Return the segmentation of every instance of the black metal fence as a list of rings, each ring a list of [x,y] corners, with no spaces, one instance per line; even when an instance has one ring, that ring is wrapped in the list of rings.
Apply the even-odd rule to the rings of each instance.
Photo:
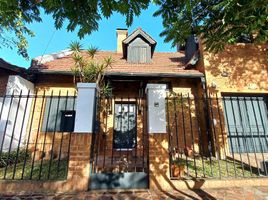
[[[221,97],[200,98],[187,96],[181,95],[166,98],[167,118],[167,126],[169,143],[170,163],[170,174],[172,179],[183,178],[217,178],[240,177],[259,177],[268,175],[268,126],[267,95],[239,95],[225,94]]]
[[[146,129],[146,102],[144,98],[138,97],[99,97],[97,105],[97,117],[96,132],[93,136],[93,144],[91,152],[92,172],[95,173],[112,173],[135,172],[148,172],[148,135]]]
[[[63,179],[67,178],[70,145],[71,135],[74,125],[76,94],[64,91],[53,92],[33,93],[29,91],[25,93],[21,91],[0,97],[0,179],[21,179],[40,180]]]

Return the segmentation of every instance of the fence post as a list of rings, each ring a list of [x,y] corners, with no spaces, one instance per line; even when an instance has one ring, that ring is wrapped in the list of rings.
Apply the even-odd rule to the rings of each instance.
[[[71,133],[70,152],[69,159],[68,174],[67,181],[69,186],[72,191],[84,191],[88,190],[90,175],[90,152],[91,148],[92,134],[76,133]]]

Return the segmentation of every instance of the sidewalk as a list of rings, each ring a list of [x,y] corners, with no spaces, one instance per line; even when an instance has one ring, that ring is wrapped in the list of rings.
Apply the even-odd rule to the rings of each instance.
[[[10,200],[12,199],[17,200],[24,199],[31,200],[29,199],[38,200],[42,199],[51,200],[65,200],[70,199],[95,200],[95,199],[102,200],[133,200],[135,199],[140,200],[153,199],[151,200],[174,199],[182,199],[186,200],[191,199],[197,200],[202,199],[213,200],[217,199],[222,200],[226,199],[235,200],[268,200],[268,187],[247,187],[243,188],[232,188],[212,189],[200,190],[162,191],[163,192],[149,190],[139,191],[103,192],[93,191],[85,192],[74,194],[44,194],[14,195],[0,195],[0,200]]]

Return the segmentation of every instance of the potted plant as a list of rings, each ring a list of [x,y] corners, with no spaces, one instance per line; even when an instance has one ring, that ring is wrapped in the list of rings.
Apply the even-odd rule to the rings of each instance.
[[[181,158],[179,150],[176,148],[175,147],[172,151],[172,156],[171,165],[172,163],[171,169],[172,177],[177,177],[179,178],[183,177],[185,168],[185,160]]]
[[[184,149],[184,152],[185,156],[189,157],[193,157],[193,155],[194,153],[192,148],[188,146],[187,145]]]

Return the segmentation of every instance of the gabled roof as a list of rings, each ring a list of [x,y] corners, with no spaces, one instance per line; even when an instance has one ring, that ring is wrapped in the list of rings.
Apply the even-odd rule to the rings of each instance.
[[[126,57],[127,55],[127,46],[134,40],[138,37],[140,37],[144,39],[151,47],[151,50],[152,54],[153,54],[155,47],[157,43],[152,37],[140,28],[138,28],[133,32],[126,38],[122,41],[123,51],[123,57]]]
[[[0,59],[0,68],[6,70],[18,73],[23,73],[27,70],[25,68],[19,67],[8,62],[1,58]]]
[[[141,76],[139,75],[146,76],[156,75],[159,76],[163,75],[174,76],[181,76],[190,75],[203,76],[198,70],[185,70],[185,54],[178,52],[155,52],[155,55],[152,59],[152,63],[136,64],[129,63],[124,59],[122,58],[122,54],[117,52],[109,51],[98,51],[95,56],[95,59],[100,61],[107,57],[111,56],[114,62],[113,63],[112,68],[108,68],[105,73],[107,75],[121,74],[123,76]],[[42,62],[39,62],[38,58],[32,60],[32,65],[30,68],[31,71],[35,73],[56,74],[61,74],[72,75],[71,68],[74,64],[74,61],[71,54],[72,52],[67,53],[63,56],[58,56],[55,52],[53,60],[42,60]],[[90,59],[85,50],[82,54],[88,59]],[[58,53],[62,55],[61,51]]]
[[[128,44],[136,38],[136,37],[140,35],[148,42],[152,45],[156,45],[157,42],[148,34],[140,28],[137,28],[134,32],[130,34],[127,38],[122,41],[123,43],[124,44]]]

